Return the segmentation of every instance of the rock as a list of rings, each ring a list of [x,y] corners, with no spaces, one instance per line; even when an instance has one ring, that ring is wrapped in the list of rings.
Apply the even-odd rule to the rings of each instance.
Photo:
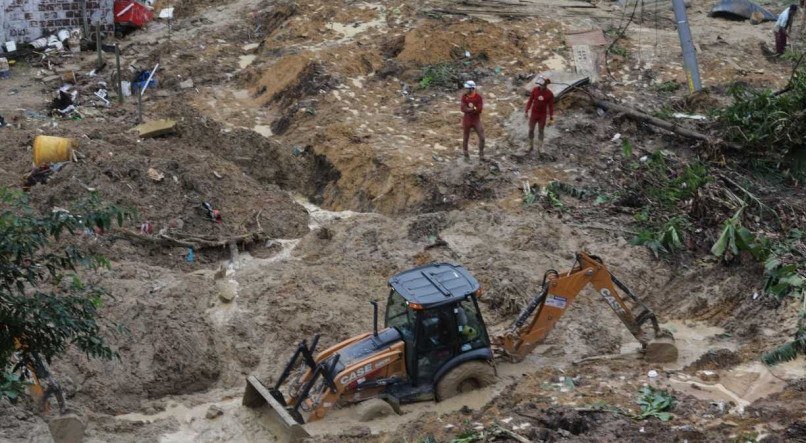
[[[192,79],[188,79],[179,83],[179,87],[182,89],[187,89],[192,88],[194,87],[194,83]]]
[[[216,282],[216,286],[219,298],[226,303],[230,303],[237,295],[237,282],[221,279]]]
[[[86,425],[76,414],[68,414],[51,419],[48,424],[52,437],[55,443],[79,443],[83,440],[86,427]]]
[[[698,377],[705,382],[710,383],[714,383],[718,382],[720,378],[718,373],[714,371],[708,370],[704,370],[696,372]]]
[[[170,220],[169,219],[168,226],[172,229],[180,230],[183,228],[184,224],[183,220],[180,218],[175,218]]]
[[[253,52],[259,47],[259,43],[251,43],[243,46],[242,49],[245,52]]]
[[[176,125],[176,121],[165,119],[163,120],[155,120],[144,123],[135,127],[134,130],[138,131],[141,138],[150,138],[170,134],[175,132]]]
[[[349,428],[342,432],[342,436],[350,438],[357,438],[366,437],[371,435],[371,429],[367,426],[354,426]]]
[[[150,179],[156,182],[161,182],[164,178],[164,174],[160,172],[153,168],[149,168],[147,172],[148,175]]]
[[[218,417],[223,415],[223,410],[219,407],[215,405],[211,405],[208,409],[205,415],[206,419],[214,419]]]

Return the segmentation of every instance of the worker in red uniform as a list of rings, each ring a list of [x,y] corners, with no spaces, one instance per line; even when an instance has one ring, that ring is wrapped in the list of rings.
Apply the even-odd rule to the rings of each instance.
[[[484,151],[485,139],[483,126],[481,120],[481,114],[483,110],[483,100],[480,94],[476,93],[476,85],[474,81],[470,80],[464,83],[465,91],[461,98],[461,110],[463,114],[462,124],[463,130],[463,152],[465,159],[469,159],[468,144],[471,130],[475,130],[479,140],[479,156],[482,161],[484,158]]]
[[[554,94],[547,88],[550,81],[542,76],[540,76],[535,80],[536,85],[532,90],[529,99],[526,104],[525,115],[529,122],[529,154],[534,150],[534,134],[535,126],[538,125],[538,155],[543,144],[544,134],[544,129],[547,123],[547,115],[549,118],[548,125],[553,124],[554,104]]]

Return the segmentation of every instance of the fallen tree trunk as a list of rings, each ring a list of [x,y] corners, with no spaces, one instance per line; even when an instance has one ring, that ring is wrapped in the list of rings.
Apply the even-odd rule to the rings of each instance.
[[[172,247],[189,247],[197,250],[213,248],[221,248],[225,247],[232,248],[232,245],[247,246],[257,242],[269,239],[264,233],[260,232],[249,233],[239,236],[232,237],[219,240],[206,239],[195,237],[178,237],[165,234],[146,235],[132,231],[123,229],[118,229],[113,232],[118,236],[127,240],[131,240],[163,246]]]
[[[595,105],[604,109],[622,113],[629,118],[656,126],[687,138],[703,141],[710,144],[714,144],[718,141],[705,134],[691,130],[668,121],[653,117],[637,110],[604,100],[598,99],[594,100]]]

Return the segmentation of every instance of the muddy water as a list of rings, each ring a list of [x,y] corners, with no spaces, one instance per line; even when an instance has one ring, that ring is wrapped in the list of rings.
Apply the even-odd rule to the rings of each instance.
[[[718,380],[707,382],[699,378],[685,374],[675,374],[667,382],[668,386],[676,390],[693,396],[699,399],[711,401],[715,403],[725,405],[734,403],[729,412],[736,414],[744,413],[745,408],[755,401],[782,391],[789,381],[806,377],[806,358],[802,357],[773,367],[768,367],[757,361],[741,365],[728,370],[710,371],[717,376]]]

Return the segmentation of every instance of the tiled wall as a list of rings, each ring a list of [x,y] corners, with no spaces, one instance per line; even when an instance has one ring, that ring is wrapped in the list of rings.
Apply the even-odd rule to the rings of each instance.
[[[81,2],[85,1],[90,28],[94,29],[94,24],[101,20],[103,29],[108,32],[113,29],[113,0],[0,0],[0,40],[5,41],[14,40],[18,42],[29,42],[37,38],[55,33],[61,29],[68,29],[82,27],[82,21]]]

